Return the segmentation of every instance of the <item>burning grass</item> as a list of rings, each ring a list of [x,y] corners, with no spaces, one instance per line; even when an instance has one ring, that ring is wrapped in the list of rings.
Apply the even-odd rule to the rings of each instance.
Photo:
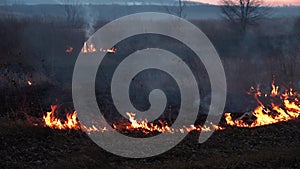
[[[128,112],[127,114],[129,121],[127,125],[116,123],[112,125],[115,130],[122,131],[126,130],[129,131],[138,131],[144,134],[159,133],[163,133],[167,132],[172,133],[184,133],[194,131],[201,132],[205,132],[213,130],[225,130],[229,126],[247,128],[251,128],[273,124],[286,121],[298,119],[300,112],[300,95],[291,89],[284,90],[281,92],[279,87],[273,81],[272,85],[272,89],[269,94],[263,94],[258,85],[257,88],[251,87],[248,93],[256,99],[258,106],[251,112],[244,113],[243,115],[235,119],[234,120],[231,113],[224,113],[225,124],[211,124],[211,126],[204,126],[191,124],[190,126],[182,126],[182,128],[174,128],[165,121],[159,120],[159,124],[156,124],[147,120],[139,120],[135,119],[135,114]],[[77,113],[75,112],[66,115],[66,120],[64,121],[55,116],[57,106],[51,106],[51,112],[49,112],[43,117],[44,125],[48,127],[61,130],[72,129],[90,132],[107,132],[108,130],[105,126],[101,127],[92,126],[90,127],[81,125],[77,118]]]
[[[84,53],[92,53],[101,52],[106,53],[104,52],[111,53],[116,53],[116,51],[117,51],[115,47],[114,47],[110,49],[97,48],[93,43],[84,42],[83,48],[82,48],[81,52]],[[71,53],[73,50],[72,46],[71,48],[70,46],[66,51],[66,53]],[[72,50],[69,49],[72,48]]]
[[[293,120],[298,118],[300,114],[300,100],[299,102],[300,95],[291,89],[285,90],[286,91],[281,93],[279,90],[279,86],[276,86],[273,81],[272,85],[272,89],[269,95],[267,94],[262,94],[258,85],[255,91],[253,86],[248,94],[252,95],[256,99],[258,106],[251,112],[245,114],[236,120],[232,120],[231,113],[225,113],[225,119],[227,124],[231,126],[244,127],[251,128],[255,127],[268,125],[280,122],[286,121]],[[248,115],[248,121],[243,119]]]
[[[300,120],[286,122],[258,128],[233,128],[223,131],[215,132],[211,138],[203,144],[198,144],[198,132],[192,132],[178,145],[173,149],[159,156],[145,159],[132,159],[122,158],[111,154],[103,150],[95,144],[82,132],[73,130],[67,133],[64,131],[41,127],[30,126],[21,123],[1,121],[0,126],[0,140],[2,144],[0,146],[0,157],[4,162],[0,164],[0,168],[99,168],[115,168],[126,169],[130,168],[161,169],[176,168],[180,169],[191,168],[278,168],[298,168],[300,164],[300,160],[299,156],[300,150]]]
[[[61,130],[72,129],[78,130],[82,128],[81,127],[77,118],[77,114],[76,112],[69,114],[66,115],[66,119],[63,123],[62,120],[56,117],[55,116],[55,112],[57,108],[57,106],[56,105],[52,105],[51,108],[51,112],[47,112],[47,113],[44,117],[43,115],[44,126],[48,126],[48,127],[57,129]]]
[[[238,114],[224,114],[224,123],[215,126],[217,130],[209,140],[203,144],[198,143],[199,132],[204,132],[210,128],[192,125],[181,129],[174,129],[163,121],[155,124],[146,120],[137,120],[133,113],[127,113],[129,120],[126,124],[119,122],[112,125],[115,130],[139,133],[151,136],[152,133],[171,132],[189,132],[188,136],[179,144],[173,149],[159,156],[145,159],[128,159],[115,156],[105,151],[92,142],[86,134],[81,131],[98,132],[110,132],[106,128],[88,127],[81,125],[77,118],[76,112],[67,114],[65,118],[58,116],[58,106],[51,106],[51,110],[43,116],[43,125],[28,124],[5,121],[1,121],[0,126],[0,158],[5,162],[0,164],[0,168],[68,168],[72,165],[72,168],[120,168],[124,169],[131,168],[177,168],[181,169],[190,168],[268,168],[280,167],[297,168],[300,166],[300,127],[298,118],[299,112],[299,94],[290,89],[286,90],[280,88],[273,84],[272,89],[266,95],[261,91],[260,87],[255,88],[251,87],[249,94],[253,95],[257,102],[257,107],[252,111],[237,117]],[[260,112],[263,116],[258,116]]]

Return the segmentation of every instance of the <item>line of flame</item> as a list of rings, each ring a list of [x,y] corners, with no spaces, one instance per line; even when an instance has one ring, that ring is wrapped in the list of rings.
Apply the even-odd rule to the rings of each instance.
[[[279,87],[274,84],[274,81],[272,84],[272,90],[269,96],[266,94],[263,96],[259,86],[257,87],[255,92],[250,92],[248,94],[252,94],[257,101],[258,105],[251,113],[245,114],[238,119],[234,120],[231,113],[225,113],[224,117],[226,124],[223,126],[231,126],[238,127],[251,128],[268,125],[285,121],[293,120],[299,118],[300,114],[300,103],[299,101],[300,95],[295,92],[291,89],[285,91],[284,93],[280,94]],[[217,125],[211,123],[211,126],[197,126],[193,125],[187,126],[177,129],[170,127],[167,122],[159,121],[159,124],[155,124],[146,120],[135,120],[135,114],[128,112],[127,115],[129,119],[130,124],[126,125],[125,128],[120,125],[116,124],[113,125],[113,128],[120,131],[125,129],[131,131],[140,131],[147,134],[154,132],[163,133],[167,132],[172,133],[182,133],[194,131],[203,132],[211,131],[212,129],[219,130],[223,130],[226,128],[221,126]],[[43,119],[45,126],[55,129],[64,130],[69,129],[80,130],[90,132],[104,132],[108,131],[107,127],[97,127],[94,125],[90,127],[84,126],[80,124],[77,118],[77,113],[75,112],[66,115],[66,120],[64,121],[60,120],[59,118],[55,117],[55,113],[57,106],[53,105],[55,106],[51,106],[51,112],[47,112]],[[278,98],[282,101],[282,105],[276,105],[275,103],[271,103],[269,106],[265,106],[259,99],[264,97],[267,98],[267,97]],[[255,119],[254,121],[244,120],[242,118],[247,115]],[[250,87],[252,91],[254,90],[254,87]]]

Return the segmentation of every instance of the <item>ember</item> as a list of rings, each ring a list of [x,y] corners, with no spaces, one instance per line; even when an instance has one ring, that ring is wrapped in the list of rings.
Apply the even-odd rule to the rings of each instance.
[[[68,53],[72,53],[73,51],[73,47],[69,46],[68,46],[65,52]]]
[[[32,86],[32,82],[31,81],[27,81],[27,84],[30,86]]]

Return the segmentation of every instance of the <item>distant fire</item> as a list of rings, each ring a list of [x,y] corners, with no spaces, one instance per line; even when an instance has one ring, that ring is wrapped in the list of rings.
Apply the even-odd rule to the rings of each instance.
[[[27,84],[30,86],[32,86],[32,82],[31,81],[27,81]]]
[[[89,44],[86,42],[84,42],[84,45],[81,51],[83,53],[91,53],[102,52],[106,53],[104,52],[111,53],[116,53],[116,48],[114,47],[110,49],[96,48],[94,44],[93,43]]]
[[[72,53],[73,51],[73,47],[70,46],[69,45],[65,51],[67,53]]]
[[[272,89],[269,95],[261,93],[259,85],[257,88],[251,87],[249,94],[253,95],[257,101],[258,105],[252,112],[246,113],[234,120],[231,113],[225,113],[224,116],[226,123],[221,126],[243,127],[248,128],[263,126],[285,121],[293,120],[298,118],[300,114],[300,100],[299,102],[300,95],[295,92],[291,89],[287,90],[282,93],[279,91],[279,87],[274,84],[274,81],[272,84]],[[222,127],[218,125],[212,124],[209,126],[196,126],[192,124],[189,126],[183,126],[180,128],[173,128],[166,122],[159,120],[158,124],[155,124],[146,120],[139,120],[135,119],[135,113],[127,113],[129,121],[128,123],[122,122],[116,123],[112,125],[115,130],[120,131],[138,131],[147,134],[154,132],[161,133],[184,133],[192,131],[204,132],[211,131],[212,129],[219,130],[223,130],[227,127]],[[55,113],[57,109],[57,106],[51,106],[51,112],[47,112],[47,114],[43,117],[44,125],[51,128],[55,129],[64,130],[69,129],[80,130],[90,132],[105,132],[109,130],[105,127],[100,128],[95,126],[88,127],[81,125],[78,120],[76,112],[71,113],[66,115],[66,120],[62,120],[55,116]],[[264,99],[272,102],[264,104],[261,100]],[[276,99],[276,103],[272,101]]]
[[[114,47],[110,49],[98,48],[92,43],[88,44],[87,42],[84,42],[83,48],[81,50],[82,53],[94,53],[98,52],[107,53],[116,53],[117,49]],[[67,53],[72,53],[74,50],[75,49],[71,46],[67,46],[66,50],[64,51]]]

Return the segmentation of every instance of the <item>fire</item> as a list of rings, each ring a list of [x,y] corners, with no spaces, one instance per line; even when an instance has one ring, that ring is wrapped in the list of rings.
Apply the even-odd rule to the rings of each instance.
[[[285,121],[293,120],[299,118],[300,114],[300,100],[299,102],[300,95],[291,89],[281,93],[278,86],[276,86],[273,81],[270,94],[262,94],[259,85],[257,88],[251,87],[249,93],[257,100],[258,106],[251,112],[245,113],[237,119],[233,119],[232,113],[224,113],[225,124],[221,126],[220,125],[212,124],[209,126],[193,125],[187,126],[183,126],[180,128],[174,128],[165,121],[159,120],[158,123],[150,122],[146,119],[140,120],[135,119],[136,114],[130,112],[126,113],[128,117],[129,122],[120,121],[117,123],[112,124],[113,129],[119,131],[138,131],[145,134],[156,133],[187,133],[192,131],[203,132],[213,131],[213,129],[218,130],[225,130],[227,126],[251,128],[268,125]],[[108,127],[96,127],[95,125],[88,127],[80,124],[78,120],[76,111],[73,112],[66,115],[66,120],[62,120],[54,116],[57,110],[57,106],[51,106],[51,112],[47,112],[43,117],[44,125],[53,129],[66,130],[72,129],[76,130],[87,131],[88,133],[95,132],[108,132]],[[263,103],[263,98],[272,101],[268,104]],[[277,99],[276,103],[272,102]]]
[[[274,80],[272,83],[272,90],[270,96],[276,97],[279,93],[278,94],[279,86],[275,86]]]
[[[192,125],[188,126],[184,126],[180,128],[173,128],[169,126],[167,122],[162,122],[164,121],[158,120],[159,124],[150,123],[147,119],[143,120],[139,120],[139,121],[135,119],[135,114],[133,113],[128,112],[126,113],[129,118],[130,124],[129,126],[126,126],[126,130],[137,130],[142,132],[145,134],[152,133],[150,132],[166,133],[164,132],[172,133],[172,134],[176,132],[177,133],[184,133],[194,131],[202,132],[206,132],[211,131],[211,128],[207,126],[198,126]],[[218,130],[222,130],[225,128],[211,124],[214,129]],[[116,124],[114,128],[118,130],[118,128]]]
[[[72,48],[74,47],[68,46],[66,50],[64,51],[67,53],[72,53],[74,49]]]
[[[69,114],[66,115],[66,120],[64,121],[61,120],[57,117],[55,117],[55,113],[57,109],[57,107],[56,105],[52,105],[51,108],[51,112],[47,112],[46,115],[43,116],[44,125],[49,127],[55,129],[63,130],[70,129],[80,130],[81,128],[81,127],[77,119],[77,114],[76,112]]]
[[[105,52],[110,53],[112,53],[110,54],[116,53],[117,49],[114,47],[113,47],[110,49],[96,48],[94,44],[92,43],[84,42],[83,48],[81,50],[82,53],[93,53],[100,52],[107,53]],[[75,49],[71,46],[67,46],[66,50],[64,51],[67,53],[72,53],[74,50]]]
[[[88,44],[87,42],[84,42],[84,45],[81,51],[83,53],[90,53],[103,52],[112,53],[116,53],[116,48],[114,47],[110,49],[105,49],[101,48],[97,49],[93,43]]]
[[[95,126],[94,124],[92,127],[89,127],[82,125],[82,130],[88,132],[89,133],[96,132],[100,132],[104,133],[104,132],[108,131],[107,128],[107,127],[100,128]]]
[[[256,93],[255,92],[253,96],[254,96],[258,103],[258,105],[253,112],[250,113],[250,116],[254,117],[255,119],[253,122],[249,123],[249,121],[245,121],[241,118],[234,120],[232,119],[231,114],[232,113],[225,113],[225,118],[227,125],[239,127],[244,127],[251,128],[255,127],[268,125],[280,122],[292,120],[297,119],[300,115],[300,103],[298,98],[300,98],[300,95],[296,93],[291,89],[287,90],[283,93],[280,93],[279,88],[279,86],[276,86],[273,81],[272,86],[272,90],[270,94],[270,97],[280,100],[281,103],[274,104],[273,102],[269,104],[271,105],[264,105],[260,99],[264,97],[268,99],[268,95],[266,93],[263,97],[261,94],[259,87],[258,86]]]
[[[182,128],[176,129],[170,127],[167,123],[160,120],[158,124],[151,123],[146,120],[139,120],[139,121],[135,119],[135,114],[133,113],[129,113],[128,111],[127,116],[129,117],[129,121],[130,123],[124,127],[120,124],[114,124],[113,127],[115,130],[120,131],[124,130],[124,129],[128,131],[139,131],[145,134],[153,133],[154,132],[163,133],[167,132],[172,133],[172,134],[176,132],[179,133],[184,133],[193,131],[204,132],[211,131],[211,128],[206,126],[199,126],[191,125],[187,127],[188,126],[183,126]],[[87,131],[88,133],[95,132],[101,132],[103,133],[108,131],[107,127],[97,127],[94,125],[90,127],[85,126],[80,124],[80,123],[77,119],[77,114],[75,111],[72,113],[66,115],[66,120],[64,121],[55,116],[55,113],[57,109],[57,105],[53,105],[52,107],[51,105],[51,112],[47,112],[45,116],[43,116],[43,120],[44,124],[45,127],[49,127],[53,129],[64,130],[69,130],[71,129],[76,130]],[[224,130],[225,128],[211,124],[213,125],[211,126],[217,130]]]
[[[27,81],[27,84],[30,86],[32,86],[32,82],[31,81]]]
[[[72,113],[68,113],[66,116],[66,120],[62,120],[55,116],[57,109],[57,105],[51,105],[51,111],[46,113],[47,114],[43,116],[44,127],[48,127],[53,129],[64,130],[77,130],[91,132],[103,132],[107,131],[107,129],[106,127],[100,128],[98,126],[98,128],[93,125],[92,127],[88,127],[80,124],[77,117],[77,112],[75,111]]]
[[[112,48],[107,50],[108,53],[115,53],[116,52],[116,48],[114,47]]]

